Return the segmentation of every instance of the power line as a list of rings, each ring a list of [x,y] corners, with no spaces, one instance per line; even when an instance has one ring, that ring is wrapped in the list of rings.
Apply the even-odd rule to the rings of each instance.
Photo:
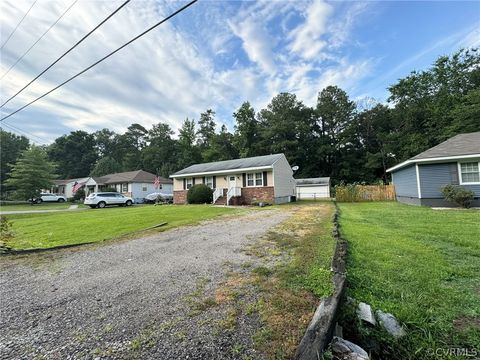
[[[63,17],[78,1],[79,0],[75,0],[57,19],[33,44],[16,60],[14,64],[12,64],[8,70],[0,77],[0,81],[30,52],[30,50],[54,27]]]
[[[10,101],[14,98],[40,77],[42,75],[57,63],[70,52],[82,42],[102,25],[107,21],[132,0],[127,0],[113,12],[108,16],[94,28],[83,37],[74,45],[64,53],[56,60],[33,79],[1,105],[0,108],[2,108]]]
[[[178,14],[199,0],[193,0],[167,17],[162,20],[127,42],[115,50],[111,52],[99,60],[89,66],[75,75],[71,77],[62,83],[35,99],[23,106],[6,116],[0,119],[0,122],[12,116],[20,111],[51,93],[92,68],[106,59],[111,56],[149,32]]]
[[[30,133],[12,125],[7,123],[3,123],[2,126],[5,126],[18,133],[21,135],[28,137],[31,141],[38,143],[48,143],[49,141],[43,138],[36,135]],[[38,140],[31,139],[33,138],[30,137],[34,137],[38,139]],[[38,141],[39,140],[40,140],[40,142]]]
[[[27,11],[19,22],[14,29],[10,34],[7,39],[4,43],[0,48],[1,51],[9,41],[10,39],[16,31],[26,17],[37,1],[38,0],[35,0]]]

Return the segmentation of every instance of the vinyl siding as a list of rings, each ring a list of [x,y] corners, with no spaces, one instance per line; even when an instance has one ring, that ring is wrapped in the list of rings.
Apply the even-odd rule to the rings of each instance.
[[[458,184],[457,163],[427,164],[423,165],[419,165],[419,172],[421,188],[422,198],[443,198],[441,191],[442,187],[449,184]],[[476,197],[480,197],[480,185],[461,185],[461,186],[474,192]]]
[[[273,166],[273,184],[267,184],[274,187],[274,197],[277,198],[288,196],[295,195],[296,185],[295,181],[293,177],[293,172],[290,165],[287,160],[283,155],[282,157],[275,162]]]
[[[392,179],[395,189],[397,197],[414,197],[418,198],[417,179],[416,174],[416,170],[415,165],[406,167],[392,173]]]
[[[155,189],[154,184],[152,183],[129,183],[129,189],[131,189],[132,196],[135,200],[140,199],[142,199],[147,195],[151,193],[158,192],[166,193],[171,194],[173,193],[173,188],[172,184],[162,184],[162,189]],[[146,187],[146,191],[143,191],[143,186],[145,185]]]

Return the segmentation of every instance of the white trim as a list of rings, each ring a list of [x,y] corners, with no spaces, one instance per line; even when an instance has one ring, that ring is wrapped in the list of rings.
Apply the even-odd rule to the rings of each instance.
[[[246,186],[244,186],[250,188],[259,187],[264,187],[264,183],[263,172],[249,172],[247,173],[246,174]],[[262,185],[256,185],[256,174],[261,174],[261,177]],[[248,175],[251,174],[253,175],[253,185],[248,185]],[[267,176],[268,178],[268,173]]]
[[[168,176],[171,178],[180,178],[193,177],[211,175],[227,175],[233,173],[237,174],[238,173],[246,172],[250,172],[258,170],[269,170],[273,168],[272,165],[268,165],[270,166],[255,167],[247,168],[243,168],[228,170],[211,171],[207,172],[192,173],[188,173],[175,175],[176,174]]]
[[[401,163],[386,170],[388,172],[390,172],[414,163],[424,163],[441,161],[450,160],[456,160],[474,158],[479,158],[480,156],[480,152],[479,154],[463,155],[453,156],[441,157],[431,158],[419,159],[407,160]]]
[[[422,198],[421,193],[420,177],[419,172],[419,167],[417,163],[416,166],[416,174],[417,186],[418,198],[420,199]]]
[[[468,161],[466,162],[457,162],[457,166],[459,179],[459,184],[462,185],[480,185],[480,182],[463,182],[462,176],[461,165],[463,163],[467,163]],[[480,171],[480,160],[478,163],[479,173]],[[472,162],[476,162],[474,161],[469,161]]]

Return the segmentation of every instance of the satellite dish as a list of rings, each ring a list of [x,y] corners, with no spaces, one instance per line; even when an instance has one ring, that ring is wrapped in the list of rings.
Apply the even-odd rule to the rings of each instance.
[[[299,168],[299,166],[293,166],[292,169],[293,171],[297,171]]]

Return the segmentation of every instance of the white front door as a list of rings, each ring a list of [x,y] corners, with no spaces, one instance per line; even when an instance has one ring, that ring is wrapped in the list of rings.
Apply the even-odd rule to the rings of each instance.
[[[236,176],[229,176],[228,179],[228,185],[229,189],[235,187],[236,187]]]

